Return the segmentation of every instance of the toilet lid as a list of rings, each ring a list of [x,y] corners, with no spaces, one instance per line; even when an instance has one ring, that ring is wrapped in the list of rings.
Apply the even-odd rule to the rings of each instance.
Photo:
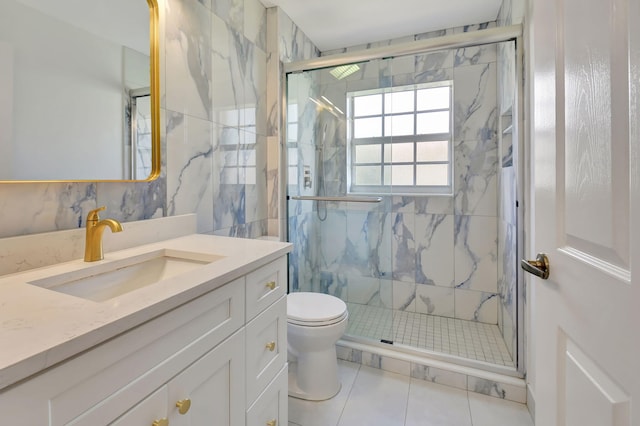
[[[287,297],[287,314],[289,321],[297,323],[325,323],[336,322],[331,320],[341,319],[345,316],[347,309],[346,304],[338,298],[327,294],[306,292],[290,293]]]

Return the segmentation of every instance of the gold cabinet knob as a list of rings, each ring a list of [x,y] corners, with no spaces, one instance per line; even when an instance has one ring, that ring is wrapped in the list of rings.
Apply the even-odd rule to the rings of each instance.
[[[265,424],[268,426],[275,426],[277,425],[277,421],[274,419],[269,421]]]
[[[266,287],[270,289],[270,290],[274,290],[276,287],[276,282],[274,281],[270,281],[266,283]]]
[[[159,419],[154,421],[152,424],[152,426],[168,426],[169,424],[169,420],[166,418],[162,418],[164,419]]]
[[[178,412],[182,415],[186,414],[189,410],[191,405],[191,400],[187,398],[187,399],[180,400],[176,402],[176,407],[178,408]]]
[[[273,352],[274,351],[276,346],[276,342],[274,341],[273,341],[266,344],[266,347],[268,350]]]

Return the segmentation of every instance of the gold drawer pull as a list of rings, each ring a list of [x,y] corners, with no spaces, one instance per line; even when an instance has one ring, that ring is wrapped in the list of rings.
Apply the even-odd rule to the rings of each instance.
[[[168,426],[169,424],[169,420],[166,418],[162,418],[164,419],[155,420],[152,424],[152,426]]]
[[[273,352],[274,351],[276,346],[276,342],[274,341],[273,341],[266,344],[266,347],[268,350]]]
[[[187,399],[180,400],[176,402],[176,407],[178,408],[178,412],[182,415],[186,414],[189,410],[191,405],[191,401],[187,397]]]
[[[270,290],[274,290],[276,287],[276,282],[274,281],[270,281],[266,283],[266,287],[270,289]]]
[[[277,425],[277,421],[274,419],[269,421],[265,424],[268,426],[275,426]]]

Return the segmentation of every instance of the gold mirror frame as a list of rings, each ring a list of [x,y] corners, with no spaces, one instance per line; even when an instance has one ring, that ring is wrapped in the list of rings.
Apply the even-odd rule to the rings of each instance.
[[[147,0],[149,8],[150,24],[150,86],[151,98],[150,102],[151,108],[151,145],[152,149],[151,162],[151,172],[146,179],[79,179],[73,180],[69,179],[55,180],[0,180],[0,183],[51,183],[92,182],[149,182],[158,178],[161,173],[161,158],[160,127],[160,81],[159,44],[159,8],[157,0]]]
[[[144,181],[153,181],[159,177],[161,172],[161,154],[160,131],[160,76],[159,72],[160,68],[159,47],[159,9],[157,0],[147,0],[150,11],[150,77],[151,99],[152,133],[152,170],[150,174]]]

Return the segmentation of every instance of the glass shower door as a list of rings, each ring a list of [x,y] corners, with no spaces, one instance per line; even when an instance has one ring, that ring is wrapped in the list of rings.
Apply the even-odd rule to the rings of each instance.
[[[483,44],[314,70],[288,75],[287,142],[289,242],[295,243],[290,263],[290,290],[335,294],[348,304],[350,314],[348,336],[392,343],[397,349],[423,353],[438,353],[456,360],[463,358],[513,369],[522,350],[521,317],[524,302],[518,295],[523,286],[518,280],[518,223],[522,214],[517,208],[519,128],[515,44],[511,41],[500,44]],[[368,203],[349,202],[344,197],[367,197]]]
[[[309,291],[330,294],[340,298],[347,303],[350,315],[347,334],[374,340],[392,340],[392,299],[390,242],[391,230],[390,217],[383,207],[389,203],[388,197],[348,193],[349,176],[348,159],[351,155],[347,142],[349,127],[347,117],[349,92],[370,86],[379,87],[378,75],[380,66],[377,62],[364,65],[355,65],[358,69],[348,75],[335,68],[290,74],[287,79],[287,110],[288,240],[295,245],[290,257],[289,281],[290,291]]]

